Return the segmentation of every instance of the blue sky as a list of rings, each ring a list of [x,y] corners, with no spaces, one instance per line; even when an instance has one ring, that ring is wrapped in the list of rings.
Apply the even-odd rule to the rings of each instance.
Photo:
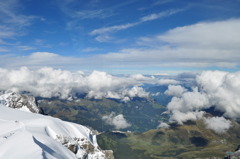
[[[46,66],[74,71],[79,70],[87,71],[98,70],[116,74],[132,73],[155,74],[168,73],[172,74],[182,72],[191,71],[196,72],[204,70],[216,70],[239,71],[240,52],[240,0],[234,0],[124,0],[120,1],[116,0],[0,0],[0,68],[15,69],[24,66],[33,69],[41,68]]]

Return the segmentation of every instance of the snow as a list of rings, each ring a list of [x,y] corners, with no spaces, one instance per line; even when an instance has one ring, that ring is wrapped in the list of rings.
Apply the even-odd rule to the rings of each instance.
[[[104,154],[98,147],[96,140],[96,138],[89,129],[81,125],[63,121],[59,119],[48,116],[44,116],[39,114],[21,111],[3,106],[0,103],[0,158],[3,159],[16,159],[14,158],[23,159],[75,159],[83,157],[83,155],[86,155],[86,150],[82,149],[80,144],[90,143],[94,148],[94,152],[88,153],[88,158],[97,158],[101,159],[106,158]],[[77,155],[75,154],[66,147],[66,145],[69,145],[78,143],[78,148]],[[63,146],[63,142],[60,141],[64,141],[65,146]]]

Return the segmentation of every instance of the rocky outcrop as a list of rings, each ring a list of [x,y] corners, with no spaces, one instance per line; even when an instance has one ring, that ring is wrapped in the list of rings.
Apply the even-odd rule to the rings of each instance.
[[[95,145],[88,140],[90,139],[84,138],[78,138],[76,137],[72,138],[70,137],[57,135],[57,136],[56,140],[73,152],[75,155],[76,153],[77,158],[82,159],[114,159],[113,152],[112,150],[101,150],[101,148],[97,145]]]
[[[37,105],[37,103],[35,99],[35,97],[27,95],[15,93],[16,92],[7,92],[1,95],[0,96],[0,104],[11,108],[18,109],[35,113],[39,113],[41,112]]]

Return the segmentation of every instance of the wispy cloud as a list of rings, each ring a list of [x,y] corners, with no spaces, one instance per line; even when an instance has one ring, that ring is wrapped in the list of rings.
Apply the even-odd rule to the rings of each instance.
[[[56,3],[61,11],[69,17],[74,19],[72,20],[77,20],[77,22],[80,18],[81,20],[90,19],[102,19],[110,17],[114,15],[114,14],[113,10],[109,8],[95,9],[91,9],[92,8],[96,8],[95,5],[97,5],[97,2],[94,2],[94,3],[90,1],[82,2],[78,3],[80,2],[77,0],[64,0],[60,2],[58,2]],[[86,7],[85,6],[90,9],[84,9],[86,8]],[[73,7],[74,6],[76,7]]]
[[[173,2],[175,0],[163,0],[159,1],[155,1],[153,4],[149,4],[146,6],[139,8],[139,10],[147,10],[152,8],[156,6],[163,5],[164,4]]]
[[[17,34],[14,29],[14,28],[6,26],[7,25],[1,25],[0,23],[0,39],[3,39],[10,38],[16,35]]]
[[[38,17],[34,16],[25,15],[20,12],[20,8],[22,7],[18,0],[10,0],[8,1],[0,1],[0,9],[1,17],[0,15],[1,23],[4,24],[9,24],[20,27],[26,26],[31,24],[31,21],[36,18]]]
[[[9,52],[10,50],[4,47],[0,47],[0,52]]]
[[[45,48],[51,48],[51,45],[46,42],[46,40],[42,39],[35,39],[34,41],[34,45],[39,46]]]
[[[34,50],[35,48],[30,46],[22,45],[16,47],[19,49],[25,51],[30,50]]]
[[[25,46],[16,44],[20,42],[14,42],[12,41],[16,41],[17,37],[21,36],[26,35],[25,29],[32,24],[34,20],[38,19],[41,20],[41,17],[34,16],[30,15],[27,15],[23,14],[22,9],[25,7],[21,5],[21,4],[19,0],[10,0],[6,1],[0,1],[0,35],[1,45],[5,45],[6,49],[2,49],[2,52],[6,52],[10,50],[14,47],[21,50],[31,50],[32,48],[28,46]]]
[[[83,48],[82,52],[89,52],[100,51],[102,49],[94,47],[93,48],[89,47],[84,49]]]
[[[170,16],[179,12],[183,11],[185,9],[171,9],[173,10],[162,11],[164,12],[155,13],[145,16],[141,18],[140,22],[143,22],[155,20],[160,18]]]
[[[121,25],[117,25],[109,27],[105,27],[93,30],[90,34],[90,35],[94,35],[105,34],[114,32],[125,29],[132,27],[139,24],[139,22],[134,22],[136,23],[129,23]]]
[[[98,18],[102,19],[107,18],[113,16],[113,13],[112,12],[101,9],[99,10],[90,10],[76,11],[73,16],[73,17],[77,18],[86,19],[91,19]]]
[[[132,23],[128,23],[119,25],[116,25],[108,27],[104,27],[96,29],[90,32],[90,35],[93,35],[98,36],[95,39],[100,42],[105,42],[102,37],[109,37],[109,35],[107,34],[113,33],[118,31],[127,29],[141,24],[145,22],[154,20],[165,17],[170,16],[179,12],[183,11],[185,9],[171,9],[173,10],[169,10],[157,13],[152,14],[142,17],[137,21]],[[110,39],[106,39],[107,42]]]

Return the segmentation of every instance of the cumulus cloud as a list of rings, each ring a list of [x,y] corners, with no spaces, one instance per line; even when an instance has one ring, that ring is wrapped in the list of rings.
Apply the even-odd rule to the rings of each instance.
[[[232,125],[231,126],[231,121],[226,119],[223,117],[214,117],[210,118],[206,118],[204,121],[206,125],[207,128],[210,129],[219,134],[221,134],[227,131]]]
[[[168,89],[163,93],[170,96],[173,96],[180,97],[183,93],[187,91],[188,90],[183,87],[179,85],[170,85],[169,84]]]
[[[171,95],[175,95],[169,103],[168,102],[167,108],[171,115],[170,120],[175,121],[180,124],[187,120],[195,120],[202,116],[204,112],[202,110],[212,107],[219,111],[223,112],[223,116],[229,118],[234,119],[239,119],[240,113],[240,81],[239,83],[240,76],[240,72],[232,72],[234,73],[219,71],[204,71],[200,74],[196,76],[196,82],[197,86],[188,91],[180,86],[169,86],[167,91],[164,93]],[[211,119],[205,121],[220,121],[224,122],[222,118]]]
[[[170,103],[168,103],[168,107],[167,105],[168,110],[173,111],[177,110],[182,112],[186,112],[191,111],[200,110],[204,108],[207,108],[211,106],[209,102],[209,100],[206,94],[198,92],[198,89],[195,88],[192,92],[186,92],[181,95],[181,97],[173,97]]]
[[[26,67],[23,67],[18,70],[14,70],[0,69],[0,80],[1,78],[0,89],[3,90],[10,90],[18,92],[26,91],[31,93],[35,96],[46,97],[57,97],[65,99],[71,97],[75,98],[77,94],[87,94],[87,97],[92,98],[99,99],[104,98],[113,98],[122,100],[126,101],[132,98],[137,97],[148,97],[149,94],[141,87],[137,85],[139,85],[143,82],[143,77],[146,82],[148,79],[143,76],[139,82],[136,78],[132,78],[131,76],[125,77],[119,77],[108,74],[106,72],[94,71],[90,74],[86,74],[80,71],[74,72],[46,67],[36,70],[30,70]],[[47,55],[51,57],[56,57],[53,55]],[[37,56],[43,56],[35,54]]]
[[[240,81],[239,83],[240,76],[240,72],[230,73],[231,72],[213,71],[206,71],[201,74],[201,75],[197,76],[197,84],[198,82],[200,89],[201,87],[201,92],[203,92],[208,95],[207,96],[211,105],[214,105],[217,110],[224,112],[224,116],[234,119],[235,119],[239,118],[240,114]]]
[[[170,116],[170,120],[168,121],[172,122],[176,122],[181,125],[185,122],[189,120],[194,121],[202,118],[204,114],[204,112],[202,111],[191,111],[183,112],[178,110],[174,110],[173,112],[172,110],[172,115]]]
[[[124,118],[123,114],[116,115],[113,111],[110,115],[103,116],[102,119],[108,124],[113,126],[117,129],[124,129],[131,126],[131,124],[127,122],[128,121]]]
[[[159,125],[158,124],[157,128],[163,128],[167,129],[171,126],[170,125],[166,123],[161,121]]]

